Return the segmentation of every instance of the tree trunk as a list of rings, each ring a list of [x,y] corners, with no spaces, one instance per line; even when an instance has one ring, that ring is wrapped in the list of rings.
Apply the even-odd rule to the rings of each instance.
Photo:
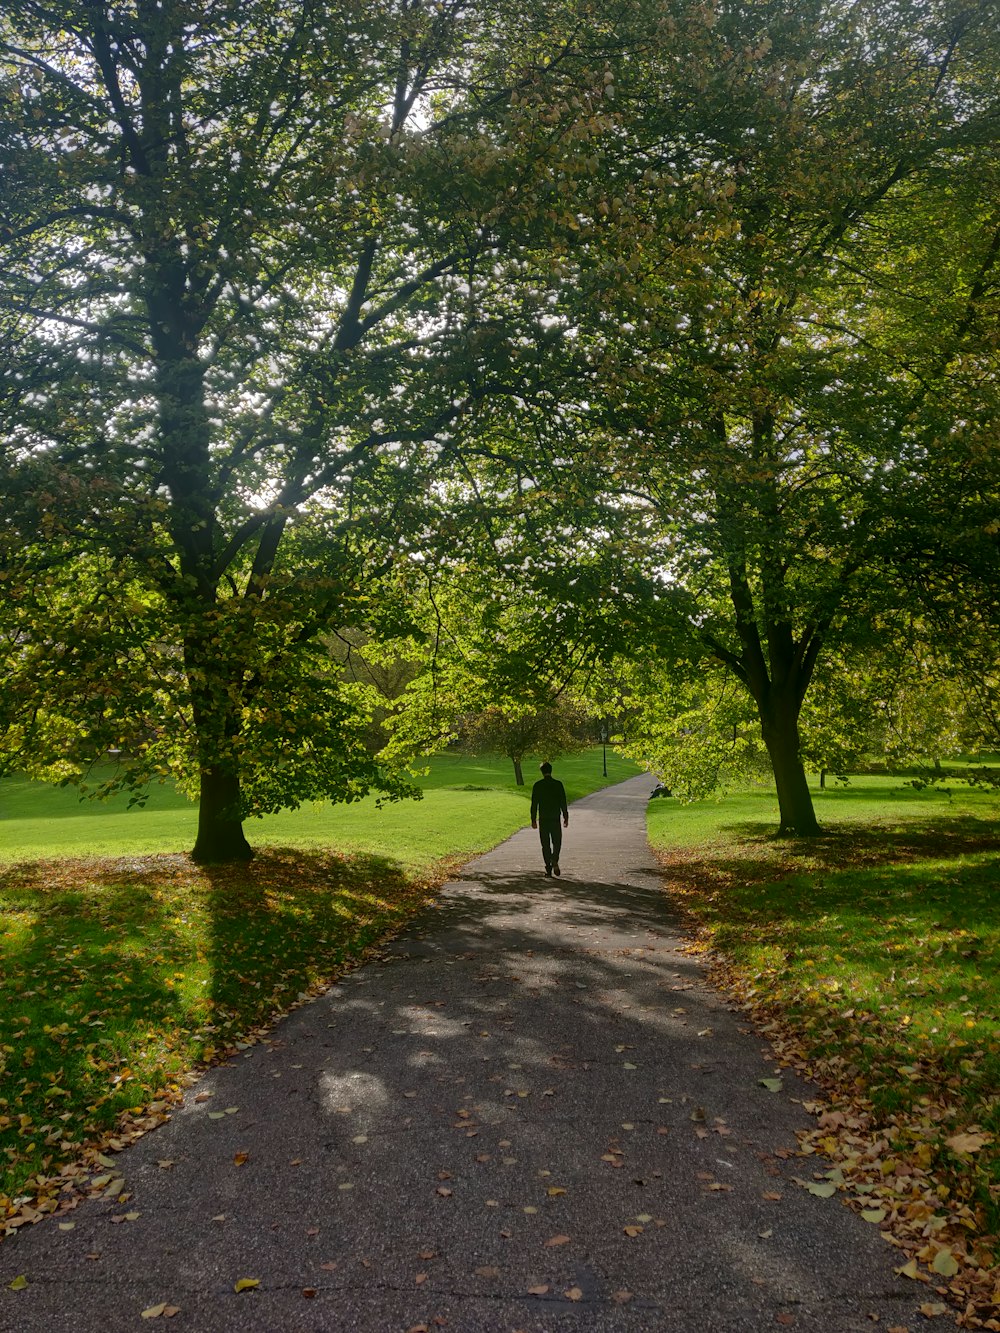
[[[238,773],[218,766],[204,769],[201,775],[198,831],[192,858],[200,863],[216,863],[251,860],[254,851],[244,836],[240,814],[240,786]]]
[[[826,784],[826,775],[827,771],[826,768],[822,768],[819,777],[819,786],[821,790],[825,790]]]
[[[524,780],[520,758],[514,758],[512,759],[514,770],[516,785],[520,786],[524,786]]]
[[[820,831],[800,754],[798,727],[798,708],[794,699],[780,696],[771,701],[766,710],[761,708],[761,729],[773,770],[779,803],[780,821],[779,833],[810,837],[818,835]]]

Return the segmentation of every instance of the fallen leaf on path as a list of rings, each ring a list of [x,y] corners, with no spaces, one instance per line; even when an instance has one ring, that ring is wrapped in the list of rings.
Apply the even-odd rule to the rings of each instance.
[[[255,1278],[242,1278],[237,1280],[234,1286],[234,1292],[239,1293],[249,1290],[257,1289],[260,1284],[260,1280]]]
[[[642,1233],[644,1229],[641,1225],[636,1225],[630,1224],[624,1226],[623,1230],[625,1234],[631,1237],[634,1237]]]
[[[573,1302],[577,1302],[581,1300],[583,1296],[583,1292],[581,1288],[575,1286],[563,1292],[565,1298]]]
[[[29,1285],[26,1276],[22,1274],[14,1278],[9,1285],[9,1289],[13,1291],[20,1291],[26,1289]]]
[[[782,1090],[783,1082],[782,1078],[759,1078],[758,1084],[774,1094]]]
[[[248,1151],[238,1151],[233,1157],[233,1163],[237,1166],[243,1166],[249,1159],[250,1155]]]
[[[421,1285],[427,1280],[429,1275],[426,1273],[422,1272],[415,1275],[415,1285]]]
[[[837,1185],[829,1181],[806,1181],[795,1176],[795,1181],[814,1196],[821,1198],[830,1198],[836,1193]]]
[[[309,1287],[302,1289],[302,1296],[305,1298],[315,1298],[317,1294],[317,1289]]]
[[[893,1270],[897,1276],[904,1276],[913,1280],[926,1281],[925,1276],[919,1270],[916,1260],[911,1258],[906,1264]]]
[[[451,1197],[453,1193],[452,1189],[442,1186],[438,1186],[435,1192],[442,1197]]]
[[[545,1247],[555,1247],[563,1245],[570,1242],[569,1235],[559,1234],[551,1237],[544,1242]]]
[[[633,1298],[633,1293],[626,1289],[621,1289],[612,1293],[612,1301],[617,1304],[625,1304]]]
[[[548,1285],[538,1285],[527,1288],[527,1293],[531,1295],[540,1296],[546,1295],[550,1289]]]

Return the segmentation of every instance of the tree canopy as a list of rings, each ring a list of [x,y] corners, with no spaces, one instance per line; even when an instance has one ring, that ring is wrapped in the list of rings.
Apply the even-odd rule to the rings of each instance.
[[[329,653],[331,633],[416,642],[428,633],[426,597],[409,593],[428,569],[480,589],[475,621],[498,703],[545,661],[562,678],[653,655],[673,683],[638,704],[662,740],[718,680],[745,696],[777,783],[783,827],[806,834],[816,827],[803,769],[802,711],[818,670],[831,677],[894,608],[919,605],[929,626],[958,590],[969,606],[960,640],[981,661],[997,608],[996,474],[1000,39],[988,8],[936,3],[620,5],[615,11],[580,0],[480,4],[467,0],[250,0],[193,7],[184,0],[11,0],[0,19],[0,359],[0,469],[9,501],[0,520],[0,641],[9,680],[0,721],[8,755],[42,773],[78,775],[109,749],[124,756],[116,782],[135,790],[169,772],[200,792],[199,857],[248,856],[242,818],[310,798],[404,793],[405,781],[370,749],[371,696]]]

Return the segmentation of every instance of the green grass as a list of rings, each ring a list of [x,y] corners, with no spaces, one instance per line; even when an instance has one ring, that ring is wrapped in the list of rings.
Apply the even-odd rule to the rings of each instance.
[[[131,1126],[144,1127],[160,1118],[188,1069],[216,1055],[331,978],[413,915],[442,864],[486,850],[526,823],[535,764],[525,766],[527,786],[518,789],[506,762],[439,756],[419,778],[425,799],[377,807],[373,799],[350,806],[314,805],[249,826],[261,853],[249,866],[200,869],[183,853],[194,837],[194,808],[168,787],[155,788],[146,810],[125,810],[126,801],[81,804],[74,791],[9,779],[0,784],[0,822],[5,849],[0,879],[0,1230],[37,1207],[54,1208],[62,1172],[89,1143],[122,1144]],[[632,764],[609,753],[605,780],[598,748],[558,763],[570,800],[637,772]]]
[[[210,1058],[330,977],[407,918],[425,898],[424,887],[405,876],[399,866],[375,858],[266,853],[248,866],[201,871],[185,856],[145,858],[130,863],[51,861],[0,870],[0,925],[3,960],[0,998],[0,1220],[17,1214],[16,1196],[50,1202],[58,1185],[55,1176],[84,1146],[176,1094],[176,1080],[197,1061]]]
[[[1000,1137],[1000,798],[953,783],[951,796],[934,790],[914,791],[887,777],[866,777],[816,795],[817,812],[826,834],[813,843],[776,840],[776,801],[769,791],[742,791],[723,801],[684,807],[673,801],[650,802],[649,837],[666,861],[674,897],[700,926],[702,939],[727,960],[729,978],[753,1004],[780,1014],[791,1027],[808,1063],[844,1097],[866,1107],[880,1125],[894,1125],[900,1151],[908,1144],[925,1168],[947,1182],[951,1206],[963,1201],[978,1212],[977,1229],[986,1235],[1000,1232],[1000,1147],[995,1140],[962,1159],[944,1143],[949,1134],[972,1125]]]
[[[391,803],[378,807],[374,796],[346,806],[317,801],[282,814],[247,821],[246,830],[252,845],[361,851],[397,859],[411,869],[422,871],[441,859],[467,856],[489,849],[526,823],[531,784],[537,775],[537,758],[524,762],[525,787],[515,787],[511,763],[502,759],[472,759],[450,754],[432,757],[417,780],[425,794],[422,800]],[[128,810],[125,795],[108,801],[81,800],[76,790],[11,778],[0,781],[0,863],[59,856],[127,856],[190,850],[195,838],[197,808],[168,785],[152,786],[145,808]],[[632,763],[608,752],[608,779],[602,777],[602,751],[598,747],[554,762],[571,800],[638,772]]]

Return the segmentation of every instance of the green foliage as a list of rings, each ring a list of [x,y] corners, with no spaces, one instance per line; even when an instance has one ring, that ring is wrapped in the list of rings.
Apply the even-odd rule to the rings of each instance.
[[[506,308],[512,238],[532,229],[530,203],[563,157],[570,126],[581,141],[598,127],[604,87],[571,4],[502,11],[349,3],[221,5],[196,14],[180,0],[114,12],[77,0],[49,10],[15,0],[0,19],[0,151],[9,185],[0,204],[1,349],[16,375],[0,437],[0,469],[13,483],[0,534],[4,586],[38,586],[32,606],[11,598],[2,609],[4,644],[24,687],[10,696],[13,716],[0,719],[13,750],[44,766],[49,738],[67,730],[93,761],[112,743],[136,759],[120,780],[140,786],[154,770],[193,775],[201,787],[199,855],[245,856],[239,817],[314,795],[352,799],[371,787],[400,795],[400,782],[364,755],[365,709],[309,649],[318,634],[348,627],[370,630],[383,589],[424,526],[429,493],[461,455],[458,427],[492,389],[469,358],[490,302]],[[63,658],[37,683],[20,658],[27,653]],[[551,101],[572,86],[576,98],[548,120]],[[519,327],[538,318],[545,300],[527,301]],[[74,587],[87,589],[79,617],[72,606]]]
[[[512,761],[519,785],[523,781],[522,764],[527,752],[543,753],[549,759],[555,759],[568,752],[589,748],[586,715],[579,706],[560,700],[557,705],[544,709],[489,706],[477,713],[467,713],[460,718],[458,743],[468,754],[501,753]]]
[[[818,0],[778,14],[740,5],[696,22],[664,18],[672,45],[651,42],[616,85],[623,125],[616,165],[595,182],[616,195],[590,210],[563,310],[590,354],[595,386],[588,395],[596,445],[592,483],[617,501],[638,568],[647,570],[650,631],[625,654],[671,651],[681,632],[689,639],[677,672],[682,695],[692,655],[723,666],[751,699],[781,797],[781,824],[804,832],[816,829],[803,772],[799,714],[818,669],[831,676],[839,653],[865,639],[878,614],[913,595],[919,571],[947,570],[963,558],[941,535],[952,528],[943,497],[962,501],[972,528],[976,504],[996,486],[983,446],[995,416],[998,367],[992,317],[997,285],[995,24],[949,5],[937,12],[909,8],[905,25],[887,11],[839,8]],[[672,751],[681,733],[715,735],[697,719],[675,722],[685,703],[662,714]],[[995,569],[970,537],[965,587]],[[724,757],[715,741],[691,779],[700,789]],[[935,520],[907,528],[932,499]]]

